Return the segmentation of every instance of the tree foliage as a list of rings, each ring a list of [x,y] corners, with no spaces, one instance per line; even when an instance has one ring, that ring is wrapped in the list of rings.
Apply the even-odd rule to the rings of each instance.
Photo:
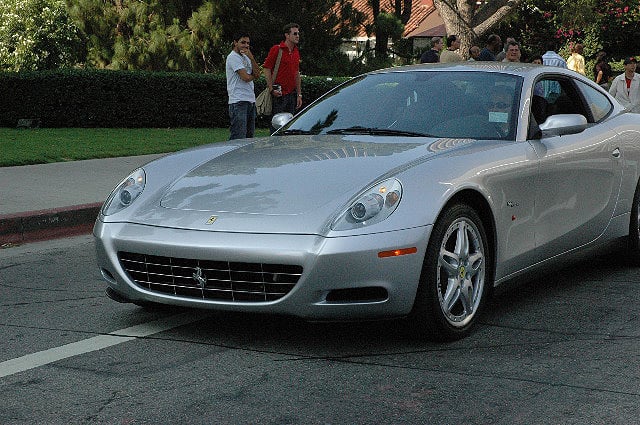
[[[412,0],[382,0],[385,3],[381,4],[381,0],[372,0],[368,0],[372,13],[370,24],[365,25],[366,32],[369,36],[374,35],[376,39],[373,56],[366,51],[360,60],[368,60],[373,67],[390,65],[390,61],[388,56],[389,50],[388,45],[390,40],[396,42],[400,41],[404,31],[405,25],[411,17],[413,2]],[[406,52],[402,49],[395,49],[394,53],[397,55],[412,56],[412,52]],[[384,4],[388,5],[386,8],[380,7]],[[364,23],[365,17],[361,17]]]
[[[259,61],[265,58],[270,47],[284,38],[282,28],[287,22],[297,22],[302,28],[301,47],[304,51],[302,68],[304,72],[314,74],[323,73],[332,74],[349,67],[346,57],[338,52],[342,39],[351,37],[360,21],[349,0],[307,0],[303,2],[288,0],[147,0],[143,1],[123,0],[67,0],[70,14],[85,34],[88,49],[87,64],[99,68],[155,70],[183,70],[199,72],[221,71],[224,67],[224,60],[230,50],[233,33],[244,30],[250,34],[253,53]],[[340,14],[326,14],[334,7]],[[348,21],[341,21],[339,17],[349,17]]]
[[[637,27],[640,22],[640,0],[526,0],[518,8],[515,14],[501,22],[499,27],[501,33],[515,36],[522,45],[532,53],[543,53],[546,40],[556,40],[564,55],[568,55],[570,44],[580,42],[585,46],[585,57],[593,57],[597,51],[604,49],[613,58],[620,58],[640,52],[640,34]]]
[[[176,70],[206,72],[213,70],[221,61],[221,37],[222,29],[218,19],[219,12],[215,2],[209,1],[202,2],[170,0],[131,1],[127,0],[66,0],[72,17],[78,24],[85,36],[87,45],[87,64],[92,67],[118,69],[132,69],[153,71],[162,70]]]
[[[82,44],[78,29],[70,20],[63,0],[1,0],[0,5],[0,70],[12,71],[54,69],[61,67],[67,67],[75,65],[83,57]]]
[[[603,1],[595,2],[595,10],[599,19],[595,20],[598,27],[595,31],[602,35],[601,41],[602,47],[615,57],[619,58],[640,53],[640,1],[636,0],[609,0]]]

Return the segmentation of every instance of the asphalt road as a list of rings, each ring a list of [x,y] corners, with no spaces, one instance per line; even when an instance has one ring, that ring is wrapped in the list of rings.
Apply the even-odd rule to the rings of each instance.
[[[627,424],[640,423],[640,270],[621,265],[616,252],[569,265],[567,269],[498,291],[477,332],[465,340],[449,344],[414,341],[404,335],[401,321],[354,323],[309,323],[289,318],[228,315],[181,309],[147,311],[132,305],[115,303],[104,296],[104,285],[96,267],[91,237],[86,236],[0,249],[0,424],[82,424],[89,423],[130,424],[220,423],[229,424]]]

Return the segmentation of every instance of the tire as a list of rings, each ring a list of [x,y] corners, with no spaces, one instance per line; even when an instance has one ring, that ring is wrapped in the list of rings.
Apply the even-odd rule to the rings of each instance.
[[[629,227],[629,233],[627,243],[627,255],[628,263],[633,266],[640,266],[640,183],[636,189],[633,202]]]
[[[419,336],[432,340],[443,341],[454,341],[469,335],[491,291],[492,283],[492,257],[483,223],[475,210],[464,204],[455,204],[444,211],[434,226],[427,249],[413,309],[409,319],[413,332]]]

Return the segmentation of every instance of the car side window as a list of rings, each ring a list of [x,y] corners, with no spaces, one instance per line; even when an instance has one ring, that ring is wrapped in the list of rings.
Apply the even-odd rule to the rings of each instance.
[[[545,121],[547,117],[557,114],[579,114],[583,115],[591,122],[593,123],[591,111],[585,110],[584,103],[580,93],[569,79],[558,76],[547,76],[535,82],[534,93],[532,100],[532,114],[539,125]]]
[[[580,81],[576,81],[578,88],[582,93],[593,118],[594,122],[599,122],[611,113],[613,106],[607,97],[596,89]]]

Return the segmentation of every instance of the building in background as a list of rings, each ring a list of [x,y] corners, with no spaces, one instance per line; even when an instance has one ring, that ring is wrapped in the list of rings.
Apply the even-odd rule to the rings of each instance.
[[[433,4],[433,0],[413,0],[411,17],[405,26],[403,37],[412,41],[413,51],[415,52],[429,48],[431,37],[435,36],[446,37],[446,32],[443,20]],[[353,4],[354,8],[364,13],[368,17],[358,33],[354,38],[344,41],[341,49],[351,60],[361,55],[366,48],[368,43],[371,49],[375,46],[375,34],[368,36],[366,32],[365,27],[372,25],[373,19],[373,12],[369,4],[368,0],[353,0]],[[380,6],[381,11],[389,13],[394,13],[390,2],[382,0]]]

